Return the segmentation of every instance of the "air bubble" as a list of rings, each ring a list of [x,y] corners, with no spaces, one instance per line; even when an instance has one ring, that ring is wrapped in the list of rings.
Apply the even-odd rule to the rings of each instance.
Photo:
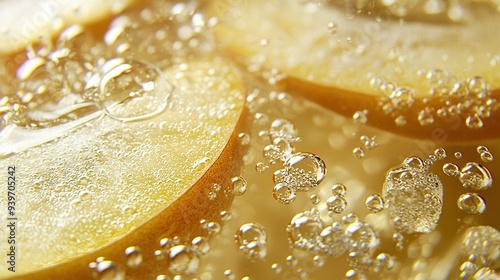
[[[366,124],[368,119],[367,118],[368,111],[366,110],[362,111],[356,111],[353,115],[353,117],[352,117],[355,124],[360,125]]]
[[[200,255],[204,255],[206,254],[211,250],[209,242],[206,237],[198,236],[194,238],[193,239],[191,243],[192,247],[197,254]]]
[[[173,90],[172,86],[163,77],[160,70],[153,65],[135,61],[130,61],[118,65],[106,72],[101,79],[99,87],[100,96],[102,105],[107,115],[115,119],[122,121],[136,121],[148,119],[165,111],[167,107],[169,97]]]
[[[297,191],[306,191],[317,186],[323,179],[326,174],[326,166],[322,159],[317,156],[318,155],[307,153],[296,153],[287,159],[284,164],[285,169],[278,170],[274,175],[273,179],[276,184],[283,183],[290,187],[294,188]]]
[[[341,255],[347,251],[348,238],[344,233],[340,224],[335,223],[330,226],[325,227],[321,232],[318,239],[321,243],[321,247],[325,253],[333,257],[336,257]]]
[[[277,183],[273,189],[273,196],[275,200],[283,204],[288,204],[294,201],[296,197],[296,193],[294,189],[295,188],[289,187],[287,184]]]
[[[237,176],[231,179],[233,190],[233,194],[234,194],[238,196],[243,195],[246,191],[247,183],[245,179],[241,177]]]
[[[297,214],[293,217],[287,229],[289,239],[291,243],[295,247],[305,249],[310,243],[315,241],[320,234],[324,227],[323,221],[321,220],[317,211],[306,211]]]
[[[139,266],[142,262],[142,252],[140,248],[133,246],[129,247],[125,250],[126,259],[128,260],[126,262],[128,267],[135,267]]]
[[[484,162],[489,162],[493,161],[494,158],[492,154],[488,151],[486,152],[484,152],[480,154],[481,160]]]
[[[239,250],[243,252],[249,260],[260,260],[264,259],[267,253],[266,247],[267,237],[266,231],[264,227],[259,224],[255,223],[248,223],[244,224],[239,228],[234,237],[236,242],[239,247]]]
[[[442,160],[446,158],[447,154],[445,149],[443,148],[439,148],[434,151],[434,155],[436,156],[438,160]]]
[[[340,196],[331,196],[327,201],[326,203],[328,207],[328,210],[334,212],[332,213],[339,214],[346,210],[347,204],[347,202],[344,197]]]
[[[409,89],[403,88],[398,88],[392,92],[389,97],[393,106],[398,110],[406,110],[412,107],[412,106],[414,102],[413,92]]]
[[[278,263],[274,263],[271,265],[271,269],[277,274],[280,274],[282,272],[282,268]]]
[[[476,148],[478,154],[483,154],[481,153],[489,152],[489,149],[485,146],[478,146],[477,149]]]
[[[366,199],[365,204],[368,210],[373,213],[377,213],[381,212],[384,208],[384,201],[382,197],[378,194],[375,194],[370,196]]]
[[[341,183],[338,183],[333,185],[331,191],[333,195],[341,196],[345,196],[346,194],[347,189],[345,185]]]
[[[452,177],[458,177],[460,174],[460,170],[458,166],[456,164],[452,163],[447,163],[443,165],[443,171],[445,175]]]
[[[365,157],[365,153],[364,150],[360,147],[355,147],[357,148],[353,149],[353,154],[357,159],[361,159]]]
[[[239,140],[242,145],[246,145],[250,144],[251,140],[251,138],[249,134],[245,133],[239,133],[238,136]]]
[[[335,23],[333,22],[329,22],[327,26],[328,29],[331,34],[336,34],[337,32],[337,27]]]
[[[311,202],[315,205],[319,204],[321,200],[319,196],[316,194],[312,194],[310,197]]]
[[[474,190],[483,190],[488,188],[492,185],[493,181],[492,175],[487,168],[478,163],[474,162],[470,162],[460,171],[460,180],[465,188],[470,188]]]
[[[407,121],[405,117],[401,115],[397,117],[396,116],[395,121],[394,119],[396,125],[401,127],[406,125],[407,123]]]
[[[97,278],[100,280],[124,280],[125,278],[125,273],[121,267],[117,264],[111,261],[107,260],[103,260],[98,262],[96,268],[95,268],[97,272]]]
[[[198,269],[200,261],[198,255],[190,247],[183,245],[177,245],[170,248],[168,253],[169,261],[169,270],[172,274],[177,275],[191,275],[195,273]]]
[[[465,193],[460,196],[457,202],[459,208],[464,212],[471,215],[477,215],[481,214],[485,211],[486,207],[486,204],[482,197],[475,193]]]
[[[462,158],[462,153],[460,152],[455,152],[454,156],[456,156],[454,157],[458,159]]]
[[[259,162],[257,163],[255,168],[257,172],[262,173],[266,172],[269,168],[269,166],[262,162]]]
[[[298,136],[298,132],[297,131],[294,124],[290,121],[285,119],[277,119],[272,122],[269,132],[273,140],[276,139],[282,139],[289,142],[295,142]]]
[[[379,244],[379,240],[373,230],[368,224],[360,222],[356,222],[349,225],[348,226],[345,231],[345,234],[349,240],[350,252],[366,252],[371,250],[377,248]]]
[[[483,127],[483,122],[482,120],[476,112],[475,114],[467,117],[465,123],[468,128],[474,129],[478,129]]]

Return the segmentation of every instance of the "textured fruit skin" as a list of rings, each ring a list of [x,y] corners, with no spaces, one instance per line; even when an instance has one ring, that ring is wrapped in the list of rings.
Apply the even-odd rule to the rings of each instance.
[[[195,236],[207,236],[207,231],[200,226],[200,220],[204,219],[208,221],[221,222],[220,212],[229,209],[234,197],[232,193],[231,178],[240,174],[243,163],[242,158],[245,153],[246,148],[239,143],[238,134],[246,130],[246,117],[248,113],[245,107],[231,136],[219,157],[201,178],[190,188],[169,206],[133,231],[112,243],[90,254],[44,269],[5,279],[59,280],[64,279],[95,279],[92,274],[93,270],[88,267],[88,263],[95,262],[99,256],[120,264],[125,272],[125,279],[153,279],[160,274],[168,274],[168,263],[166,259],[161,261],[157,260],[153,251],[160,249],[159,242],[162,238],[179,236],[182,242],[190,242]],[[126,265],[125,249],[131,246],[136,246],[142,249],[143,262],[137,267],[129,269]],[[214,200],[210,200],[208,194],[210,187],[215,183],[221,185],[222,189]]]

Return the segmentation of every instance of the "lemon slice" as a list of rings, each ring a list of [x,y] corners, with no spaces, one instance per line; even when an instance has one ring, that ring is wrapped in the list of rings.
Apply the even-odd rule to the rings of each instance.
[[[214,2],[211,11],[221,19],[215,30],[220,47],[247,65],[250,71],[263,72],[266,79],[270,82],[284,85],[287,89],[298,92],[326,107],[348,116],[367,110],[368,123],[397,133],[415,137],[435,138],[445,134],[447,140],[458,140],[470,138],[489,138],[498,136],[498,101],[500,84],[499,37],[494,35],[500,19],[496,10],[484,4],[477,4],[471,14],[472,20],[457,22],[440,23],[429,21],[404,21],[391,14],[378,10],[349,10],[314,2],[288,1],[244,1],[243,5],[223,7]]]
[[[134,1],[132,0],[115,1],[113,0],[97,0],[89,1],[79,0],[70,2],[57,0],[49,1],[9,1],[0,1],[0,53],[9,54],[20,50],[24,48],[29,44],[40,40],[41,37],[48,39],[57,34],[65,27],[76,23],[81,24],[89,24],[118,13],[122,11]]]
[[[242,130],[245,93],[238,71],[224,60],[215,58],[201,61],[176,65],[162,72],[155,82],[160,85],[161,79],[172,86],[167,105],[160,113],[142,118],[129,120],[149,106],[158,107],[160,102],[145,95],[137,97],[138,101],[123,101],[121,111],[112,106],[107,107],[112,114],[106,113],[55,139],[6,156],[0,160],[1,169],[15,168],[16,202],[15,213],[11,216],[17,218],[16,249],[16,276],[24,274],[26,279],[71,278],[90,278],[93,270],[87,265],[100,257],[117,262],[128,277],[141,277],[145,275],[156,275],[165,270],[164,264],[154,259],[154,251],[159,249],[160,238],[180,236],[183,242],[199,235],[207,235],[207,230],[201,227],[200,220],[220,221],[220,211],[227,210],[232,200],[231,180],[239,171],[239,147],[236,134]],[[138,268],[127,267],[126,248],[131,246],[141,247],[143,262]],[[13,276],[10,271],[2,270],[2,277]],[[2,227],[2,235],[8,236],[8,228]],[[7,242],[3,242],[1,249],[8,252]],[[43,134],[45,127],[31,132]],[[7,205],[6,196],[2,196],[2,205]],[[2,138],[11,137],[3,131]],[[109,85],[109,90],[120,90]],[[117,116],[128,117],[120,121]],[[155,91],[147,84],[146,89]],[[7,218],[2,211],[3,220]]]

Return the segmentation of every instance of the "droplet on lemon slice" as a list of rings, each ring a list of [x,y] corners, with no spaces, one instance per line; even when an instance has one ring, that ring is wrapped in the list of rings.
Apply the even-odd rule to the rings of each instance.
[[[317,1],[243,1],[239,5],[234,5],[222,9],[216,0],[210,11],[220,19],[214,31],[221,47],[246,65],[249,70],[258,73],[270,83],[283,85],[287,89],[301,94],[321,105],[350,117],[366,110],[367,123],[396,133],[414,137],[431,138],[436,141],[495,138],[499,136],[500,56],[499,50],[500,40],[495,34],[500,18],[495,8],[484,2],[467,6],[467,17],[458,22],[450,21],[442,22],[431,18],[404,20],[387,10],[364,7],[348,9]]]
[[[92,271],[109,270],[107,260],[112,260],[130,277],[154,276],[164,273],[166,266],[154,258],[154,251],[160,248],[160,238],[180,236],[183,242],[208,233],[200,224],[200,220],[219,221],[221,210],[227,210],[233,198],[231,178],[238,174],[241,159],[238,135],[242,131],[245,94],[242,81],[236,69],[222,59],[214,58],[201,61],[175,65],[163,71],[144,89],[154,91],[160,79],[172,86],[167,106],[159,113],[130,121],[117,118],[108,112],[87,121],[75,129],[52,140],[3,157],[0,161],[1,170],[7,170],[7,166],[16,166],[16,214],[18,225],[16,245],[17,261],[17,276],[25,274],[26,279],[69,278],[91,278]],[[144,94],[118,102],[107,110],[130,118],[141,114],[150,107],[159,108],[160,101]],[[107,88],[111,96],[120,97],[126,78]],[[33,137],[57,126],[31,130]],[[138,251],[141,259],[139,267],[127,267],[128,262],[137,263]],[[87,266],[100,257],[105,257],[92,269]],[[219,186],[214,196],[209,195],[215,183]],[[8,242],[2,242],[0,247],[6,253]],[[135,82],[142,80],[139,74],[145,72],[136,72]],[[13,276],[9,271],[3,270],[1,276]],[[123,106],[126,110],[112,111],[118,105]],[[2,196],[2,205],[6,205],[7,196]],[[2,227],[2,233],[6,236],[8,228]],[[2,138],[12,136],[3,131]],[[130,254],[136,257],[130,261]]]

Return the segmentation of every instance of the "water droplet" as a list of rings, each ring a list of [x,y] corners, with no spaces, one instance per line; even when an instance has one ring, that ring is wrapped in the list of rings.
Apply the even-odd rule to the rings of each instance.
[[[125,250],[125,253],[127,261],[127,266],[131,267],[135,267],[139,266],[142,262],[142,252],[140,249],[140,248],[133,246],[129,247]]]
[[[316,194],[312,194],[310,197],[311,202],[315,205],[319,204],[321,200],[319,196]]]
[[[345,185],[341,183],[338,183],[333,185],[331,191],[333,195],[341,196],[345,196],[346,194],[347,189]]]
[[[378,194],[375,194],[370,196],[366,199],[365,204],[368,210],[373,213],[377,213],[383,210],[384,208],[384,201],[382,197]]]
[[[345,234],[349,240],[350,252],[367,252],[379,246],[379,240],[373,230],[368,224],[360,222],[357,222],[349,224],[345,231]]]
[[[460,180],[465,188],[470,188],[474,190],[483,190],[488,188],[492,185],[493,181],[492,175],[487,168],[475,162],[469,162],[462,169],[460,173]]]
[[[184,275],[190,275],[195,273],[198,269],[200,260],[197,254],[190,247],[183,245],[177,245],[170,248],[168,253],[169,261],[170,259],[169,266],[169,270],[172,274],[177,275],[183,274]]]
[[[346,210],[347,204],[347,202],[343,196],[336,196],[334,195],[329,198],[326,203],[328,207],[328,210],[334,212],[332,213],[339,214]]]
[[[456,164],[452,163],[447,163],[443,165],[443,172],[448,176],[452,177],[456,177],[460,175],[460,170],[458,166]]]
[[[240,250],[251,260],[260,260],[264,259],[267,253],[266,247],[267,237],[266,231],[264,227],[259,224],[255,223],[248,223],[242,225],[238,230],[235,235],[235,240],[238,245]]]
[[[406,159],[401,167],[392,169],[387,173],[385,182],[383,186],[383,196],[389,216],[393,219],[399,219],[401,222],[395,225],[399,231],[410,233],[417,232],[431,232],[436,226],[440,216],[442,208],[443,192],[443,186],[439,177],[430,171],[418,157],[411,157]],[[419,219],[414,219],[414,213],[419,213]]]
[[[471,215],[476,215],[481,214],[484,212],[486,208],[486,204],[482,197],[475,193],[465,193],[460,196],[457,203],[459,208],[464,212]]]
[[[353,149],[353,154],[357,159],[361,159],[365,157],[365,153],[363,149],[361,147],[357,147]]]
[[[269,166],[266,165],[266,164],[262,162],[258,162],[256,165],[256,171],[260,173],[263,173],[268,170]]]
[[[121,267],[117,264],[114,262],[107,260],[102,260],[97,263],[96,269],[98,277],[99,280],[124,280],[125,278],[125,273]]]
[[[287,184],[277,183],[273,189],[273,196],[275,200],[283,204],[288,204],[294,201],[296,197],[296,193],[294,189],[295,188],[289,187]]]
[[[233,194],[237,195],[238,196],[243,195],[246,191],[247,183],[245,179],[241,177],[237,176],[231,179],[232,184],[233,188]]]

